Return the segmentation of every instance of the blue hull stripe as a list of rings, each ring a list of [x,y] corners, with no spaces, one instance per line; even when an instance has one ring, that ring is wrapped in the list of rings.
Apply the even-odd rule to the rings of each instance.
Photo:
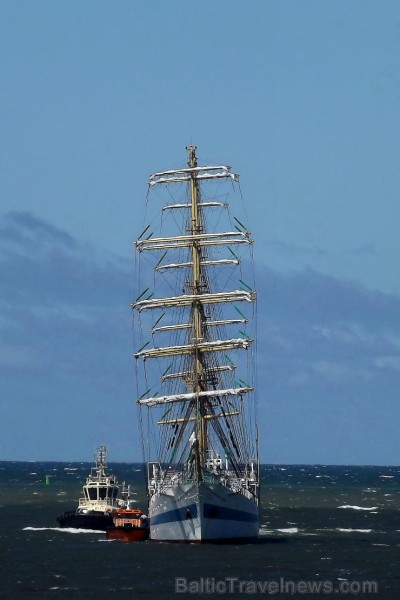
[[[259,518],[258,514],[248,512],[230,508],[218,506],[205,503],[203,507],[203,515],[205,518],[221,520],[227,520],[247,522],[257,522]]]
[[[170,522],[176,522],[183,521],[188,519],[195,518],[198,516],[196,503],[191,505],[175,509],[162,513],[160,513],[150,518],[150,525],[153,526]]]

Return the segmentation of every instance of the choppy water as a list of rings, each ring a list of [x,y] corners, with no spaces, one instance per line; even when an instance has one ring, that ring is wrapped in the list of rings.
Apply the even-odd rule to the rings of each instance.
[[[104,533],[57,529],[56,517],[66,510],[74,508],[91,465],[84,463],[23,463],[1,462],[0,467],[0,563],[1,567],[0,596],[9,599],[79,599],[147,598],[214,597],[243,598],[248,596],[284,598],[303,597],[355,596],[384,598],[397,600],[400,596],[400,467],[266,466],[262,466],[262,519],[259,543],[246,545],[185,545],[148,542],[135,543],[107,542]],[[110,464],[110,470],[135,487],[139,506],[145,510],[144,477],[141,465]],[[330,584],[318,593],[305,594],[301,582]],[[375,582],[379,593],[365,593],[360,593],[363,582]],[[45,475],[50,475],[50,486],[45,483]]]

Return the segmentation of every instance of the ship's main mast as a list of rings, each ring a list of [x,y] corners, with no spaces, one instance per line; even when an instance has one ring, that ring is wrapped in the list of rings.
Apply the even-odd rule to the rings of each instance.
[[[197,345],[203,341],[202,307],[200,301],[195,298],[192,305],[192,312],[194,355],[193,367],[194,371],[193,384],[193,392],[197,394],[196,401],[196,420],[197,438],[198,444],[194,446],[196,453],[197,475],[200,480],[202,477],[202,470],[205,460],[205,454],[207,447],[207,439],[206,422],[204,416],[204,401],[197,395],[204,389],[202,356]],[[193,169],[197,168],[196,146],[187,146],[189,156],[188,165],[191,170],[190,185],[191,221],[191,235],[195,236],[202,233],[200,220],[199,205],[200,194],[197,179],[197,172]],[[201,249],[196,239],[193,239],[192,248],[192,292],[194,296],[201,295],[203,291],[203,286],[201,268]]]
[[[235,367],[226,352],[248,349],[254,340],[239,330],[243,337],[226,336],[225,326],[246,324],[247,320],[238,308],[241,319],[225,318],[219,306],[240,302],[255,302],[256,294],[246,283],[239,281],[243,287],[233,290],[219,290],[218,280],[214,289],[209,283],[209,275],[215,276],[212,269],[225,265],[237,266],[241,259],[230,249],[232,245],[251,245],[253,241],[242,223],[233,231],[207,232],[203,211],[216,207],[227,209],[228,203],[203,200],[200,189],[202,182],[224,180],[238,181],[238,176],[226,165],[198,166],[195,146],[187,146],[188,162],[185,168],[157,172],[149,177],[149,188],[159,185],[183,184],[187,186],[186,202],[164,204],[162,210],[187,210],[185,217],[186,231],[180,230],[180,234],[157,237],[146,234],[150,226],[146,227],[136,242],[137,252],[164,252],[155,266],[155,271],[168,273],[187,268],[186,289],[182,289],[182,277],[176,277],[177,295],[157,297],[152,293],[146,297],[149,288],[145,289],[132,304],[132,308],[138,313],[173,309],[171,322],[164,325],[158,325],[164,313],[150,326],[151,335],[170,331],[172,346],[147,342],[133,355],[144,363],[149,359],[171,359],[170,364],[160,377],[162,394],[158,391],[149,398],[150,388],[137,400],[138,404],[149,408],[165,406],[165,412],[156,423],[161,426],[172,426],[165,445],[166,451],[160,461],[171,466],[176,459],[178,464],[185,462],[194,469],[198,480],[202,480],[211,454],[222,450],[230,458],[235,472],[239,473],[247,442],[244,420],[229,423],[230,417],[240,416],[242,396],[253,391],[252,386],[241,380],[232,380]],[[234,258],[214,256],[214,248],[228,249]],[[185,429],[189,422],[195,424],[190,437],[184,437]],[[169,251],[175,252],[172,262],[164,259]],[[225,356],[230,364],[224,364],[217,356]]]

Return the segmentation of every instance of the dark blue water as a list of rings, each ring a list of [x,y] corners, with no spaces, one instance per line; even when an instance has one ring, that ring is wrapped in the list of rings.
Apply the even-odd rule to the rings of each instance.
[[[2,462],[0,466],[0,567],[1,573],[0,596],[9,599],[53,599],[173,598],[198,597],[223,598],[270,597],[276,598],[345,596],[350,597],[399,599],[400,592],[400,467],[262,466],[262,517],[259,543],[246,545],[185,545],[148,542],[135,543],[107,542],[105,534],[57,529],[56,517],[66,510],[74,508],[91,465],[84,463],[22,463]],[[142,465],[110,464],[110,470],[135,487],[139,507],[146,509]],[[45,484],[45,475],[50,475],[50,485]]]

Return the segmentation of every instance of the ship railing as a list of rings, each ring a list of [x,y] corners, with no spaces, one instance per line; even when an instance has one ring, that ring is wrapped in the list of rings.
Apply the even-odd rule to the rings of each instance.
[[[90,475],[87,479],[87,484],[102,484],[112,486],[116,486],[117,482],[117,480],[114,476],[110,475],[108,476],[104,476]]]
[[[252,478],[246,477],[238,477],[230,471],[222,470],[216,472],[208,471],[203,472],[203,481],[211,484],[219,482],[236,493],[241,493],[247,497],[252,497],[256,496],[257,485],[257,481]],[[178,485],[189,485],[196,482],[192,475],[184,470],[169,470],[166,472],[161,469],[158,463],[151,463],[156,467],[156,471],[151,472],[152,475],[149,479],[149,491],[152,493],[165,489],[169,489]]]
[[[106,508],[110,506],[117,507],[118,507],[118,503],[116,499],[112,498],[106,499],[89,499],[82,497],[83,498],[79,498],[78,506],[81,507],[85,507],[89,504],[98,506],[102,508]]]
[[[176,485],[183,483],[183,475],[182,471],[173,471],[171,470],[164,474],[164,475],[160,481],[160,485],[163,487],[173,487]]]
[[[189,485],[195,483],[196,480],[191,476],[187,475],[183,472],[176,472],[174,473],[168,473],[160,482],[161,487],[166,487],[168,488],[173,487],[178,484],[185,484]],[[220,481],[221,477],[219,473],[205,472],[203,475],[202,480],[207,483],[216,483]]]
[[[239,493],[247,498],[258,501],[258,482],[255,480],[247,478],[246,477],[242,478],[233,477],[229,474],[228,476],[223,476],[219,478],[219,481],[227,488],[231,490],[235,493]]]
[[[203,474],[203,482],[210,484],[220,483],[235,493],[240,493],[246,497],[253,498],[256,496],[256,485],[248,485],[240,479],[232,479],[212,473]],[[167,477],[161,481],[158,481],[156,486],[157,490],[169,489],[174,487],[177,485],[190,485],[195,483],[195,479],[190,477],[186,477],[182,474],[176,477],[172,476]]]
[[[141,528],[143,524],[141,520],[139,519],[133,519],[118,518],[114,519],[114,525],[117,527],[134,527]]]
[[[193,477],[185,473],[185,471],[179,470],[170,470],[166,472],[160,469],[156,476],[149,480],[149,487],[150,493],[154,493],[156,491],[161,491],[165,489],[170,489],[178,485],[189,485],[195,483]]]

